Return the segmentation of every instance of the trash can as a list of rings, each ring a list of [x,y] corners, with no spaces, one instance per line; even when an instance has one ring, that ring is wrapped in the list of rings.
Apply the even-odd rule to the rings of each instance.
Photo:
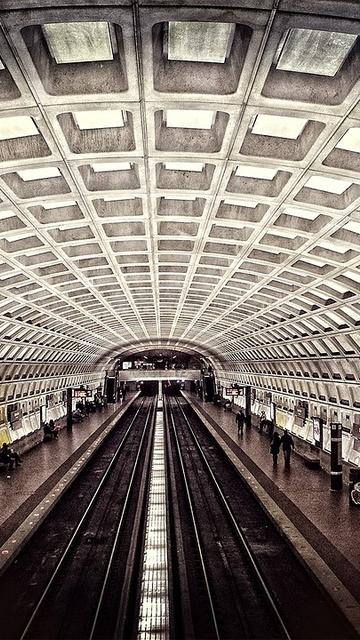
[[[350,505],[360,507],[360,468],[353,468],[349,470],[349,501]]]

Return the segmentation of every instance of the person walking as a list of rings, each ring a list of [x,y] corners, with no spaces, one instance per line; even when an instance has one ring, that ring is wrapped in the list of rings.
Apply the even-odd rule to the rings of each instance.
[[[281,444],[281,440],[280,435],[276,432],[275,432],[271,441],[270,447],[270,451],[272,455],[273,459],[273,466],[277,466],[277,460],[280,449]]]
[[[243,431],[245,420],[245,415],[241,409],[236,415],[236,418],[235,418],[237,426],[238,434],[239,436],[239,434],[243,435]]]
[[[259,425],[259,432],[262,433],[263,431],[263,429],[266,424],[266,416],[265,411],[262,411],[260,416]]]
[[[287,467],[291,466],[290,465],[291,449],[294,449],[294,442],[292,438],[287,429],[286,428],[283,435],[281,438],[281,443],[283,450],[285,465]]]

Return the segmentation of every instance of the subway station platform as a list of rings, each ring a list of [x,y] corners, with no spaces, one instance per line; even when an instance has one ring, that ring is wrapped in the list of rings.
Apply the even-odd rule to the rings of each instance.
[[[10,472],[9,477],[4,470],[0,473],[0,548],[29,517],[31,513],[44,501],[50,506],[52,501],[47,498],[51,493],[56,485],[61,484],[56,494],[61,494],[61,489],[64,485],[63,480],[67,474],[75,474],[74,468],[80,470],[79,460],[86,462],[85,458],[94,447],[98,446],[101,436],[114,419],[120,417],[138,394],[129,392],[124,403],[110,404],[100,412],[92,413],[82,422],[74,424],[71,432],[62,427],[57,439],[41,444],[22,455],[23,464]],[[65,425],[64,418],[56,424]]]
[[[244,475],[250,486],[257,483],[271,499],[266,508],[284,514],[285,518],[279,517],[279,522],[287,536],[291,527],[289,521],[300,535],[294,534],[294,545],[299,547],[300,551],[305,548],[307,542],[325,564],[321,571],[331,584],[331,577],[326,575],[326,565],[356,600],[360,604],[360,557],[359,548],[360,510],[349,505],[347,485],[341,492],[330,492],[330,475],[323,470],[308,468],[301,457],[294,452],[291,459],[290,469],[285,468],[281,450],[277,467],[273,467],[268,434],[259,434],[257,416],[253,416],[252,427],[244,428],[244,434],[238,436],[235,418],[236,414],[202,401],[194,394],[183,392],[184,396],[190,400],[199,415],[206,420],[213,434],[234,462],[239,461]],[[338,590],[339,586],[335,584],[331,589]]]

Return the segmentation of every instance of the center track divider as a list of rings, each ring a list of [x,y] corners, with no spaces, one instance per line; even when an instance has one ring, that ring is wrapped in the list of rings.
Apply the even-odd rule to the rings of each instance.
[[[231,509],[223,492],[217,481],[198,440],[184,411],[176,397],[177,408],[180,410],[196,448],[203,461],[218,495],[228,516],[240,543],[243,548],[253,570],[255,576],[278,623],[286,640],[291,640],[290,634],[267,585],[252,551],[248,544],[244,535],[235,519]],[[208,594],[216,637],[220,640],[219,626],[216,617],[212,594],[206,570],[199,532],[197,526],[195,512],[180,445],[176,430],[173,413],[170,410],[170,420],[175,440],[187,496],[189,504],[203,572]]]
[[[20,640],[25,640],[26,637],[35,637],[29,634],[32,626],[53,586],[65,562],[69,557],[77,540],[85,525],[89,517],[95,509],[97,500],[111,473],[116,464],[131,431],[144,405],[144,399],[132,419],[125,433],[95,491],[84,513],[74,531],[44,590],[33,611],[20,637]],[[103,603],[103,599],[115,554],[128,505],[131,492],[136,474],[139,464],[140,456],[153,412],[154,404],[151,404],[147,414],[141,437],[141,439],[125,500],[119,520],[116,533],[109,560],[103,585],[96,608],[89,638],[93,638]]]

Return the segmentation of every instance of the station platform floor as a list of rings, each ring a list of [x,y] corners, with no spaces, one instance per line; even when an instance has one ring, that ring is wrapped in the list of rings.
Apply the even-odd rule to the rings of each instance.
[[[234,413],[224,411],[224,409],[202,401],[195,394],[182,392],[213,428],[216,439],[229,448],[284,513],[355,599],[360,604],[360,559],[359,544],[360,522],[360,509],[350,506],[347,486],[340,492],[330,492],[330,475],[324,470],[308,468],[301,457],[294,452],[289,469],[284,466],[282,451],[280,453],[277,467],[273,467],[268,434],[260,434],[257,427],[259,418],[253,416],[251,427],[244,427],[244,434],[238,436]]]
[[[121,415],[137,394],[128,393],[126,399],[123,403],[110,404],[100,412],[92,413],[82,422],[74,424],[71,432],[62,427],[57,439],[39,445],[22,454],[23,464],[10,472],[9,477],[4,469],[0,474],[0,546],[4,543],[44,498],[72,467],[75,463],[91,445],[114,417]],[[56,423],[61,426],[65,426],[65,418]]]

